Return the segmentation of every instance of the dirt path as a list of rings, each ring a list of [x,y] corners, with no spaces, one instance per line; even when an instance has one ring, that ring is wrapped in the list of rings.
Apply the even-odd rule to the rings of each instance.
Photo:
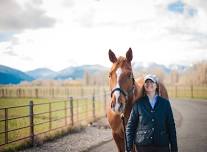
[[[172,103],[173,111],[176,123],[177,133],[178,142],[178,146],[179,152],[206,152],[207,150],[207,99],[206,101],[202,100],[174,100],[170,103]],[[116,152],[117,150],[114,141],[111,141],[94,148],[89,151],[90,152]]]

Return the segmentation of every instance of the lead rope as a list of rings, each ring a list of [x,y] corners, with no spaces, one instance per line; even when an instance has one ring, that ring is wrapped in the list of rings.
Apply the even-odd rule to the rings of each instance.
[[[121,117],[124,129],[124,135],[125,139],[124,137],[125,143],[125,151],[128,152],[127,144],[126,131],[125,122],[124,118],[124,114],[122,112]]]

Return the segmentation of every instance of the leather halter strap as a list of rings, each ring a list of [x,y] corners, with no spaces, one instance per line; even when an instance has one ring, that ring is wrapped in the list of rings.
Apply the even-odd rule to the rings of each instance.
[[[128,95],[128,93],[121,88],[114,88],[111,93],[111,97],[112,97],[114,92],[116,91],[120,91],[126,98]]]
[[[128,101],[129,96],[133,95],[134,93],[135,86],[135,82],[134,78],[132,78],[133,84],[131,88],[126,91],[123,89],[119,87],[115,88],[111,91],[111,97],[112,97],[114,92],[116,91],[120,91],[120,93],[122,93]]]

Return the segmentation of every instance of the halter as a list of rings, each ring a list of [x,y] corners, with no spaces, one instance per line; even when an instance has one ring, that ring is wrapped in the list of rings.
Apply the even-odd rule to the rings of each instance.
[[[111,97],[112,97],[114,92],[116,91],[120,91],[120,93],[122,93],[126,99],[127,101],[129,99],[129,95],[130,97],[133,93],[134,94],[135,85],[135,81],[133,75],[132,78],[133,84],[131,88],[126,91],[120,87],[118,87],[114,88],[111,92]]]

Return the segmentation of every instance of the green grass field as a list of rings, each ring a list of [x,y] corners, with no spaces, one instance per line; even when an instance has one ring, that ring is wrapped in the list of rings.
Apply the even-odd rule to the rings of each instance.
[[[71,108],[69,100],[55,100],[57,101],[47,99],[43,99],[15,98],[0,98],[0,120],[5,120],[5,107],[11,107],[16,106],[25,105],[25,107],[13,108],[8,108],[8,118],[12,118],[25,116],[29,116],[29,102],[32,100],[34,103],[34,114],[36,114],[34,117],[34,133],[37,134],[48,131],[49,129],[53,129],[67,125],[71,127]],[[93,105],[92,100],[87,99],[83,100],[77,99],[73,101],[73,115],[74,125],[83,125],[93,120]],[[29,117],[24,117],[26,118],[21,118],[8,121],[8,130],[11,130],[19,128],[28,126],[30,125],[30,121]],[[26,137],[30,135],[30,128],[19,129],[21,130],[12,131],[8,133],[8,142],[18,139]],[[104,102],[99,101],[95,101],[95,117],[97,118],[105,115]],[[5,131],[5,121],[0,121],[0,133]],[[3,133],[0,136],[0,144],[5,144],[5,134]],[[48,113],[49,109],[55,112]],[[44,123],[40,125],[35,125],[40,123]],[[52,119],[51,123],[47,122]],[[46,113],[44,114],[37,114],[39,113]]]

